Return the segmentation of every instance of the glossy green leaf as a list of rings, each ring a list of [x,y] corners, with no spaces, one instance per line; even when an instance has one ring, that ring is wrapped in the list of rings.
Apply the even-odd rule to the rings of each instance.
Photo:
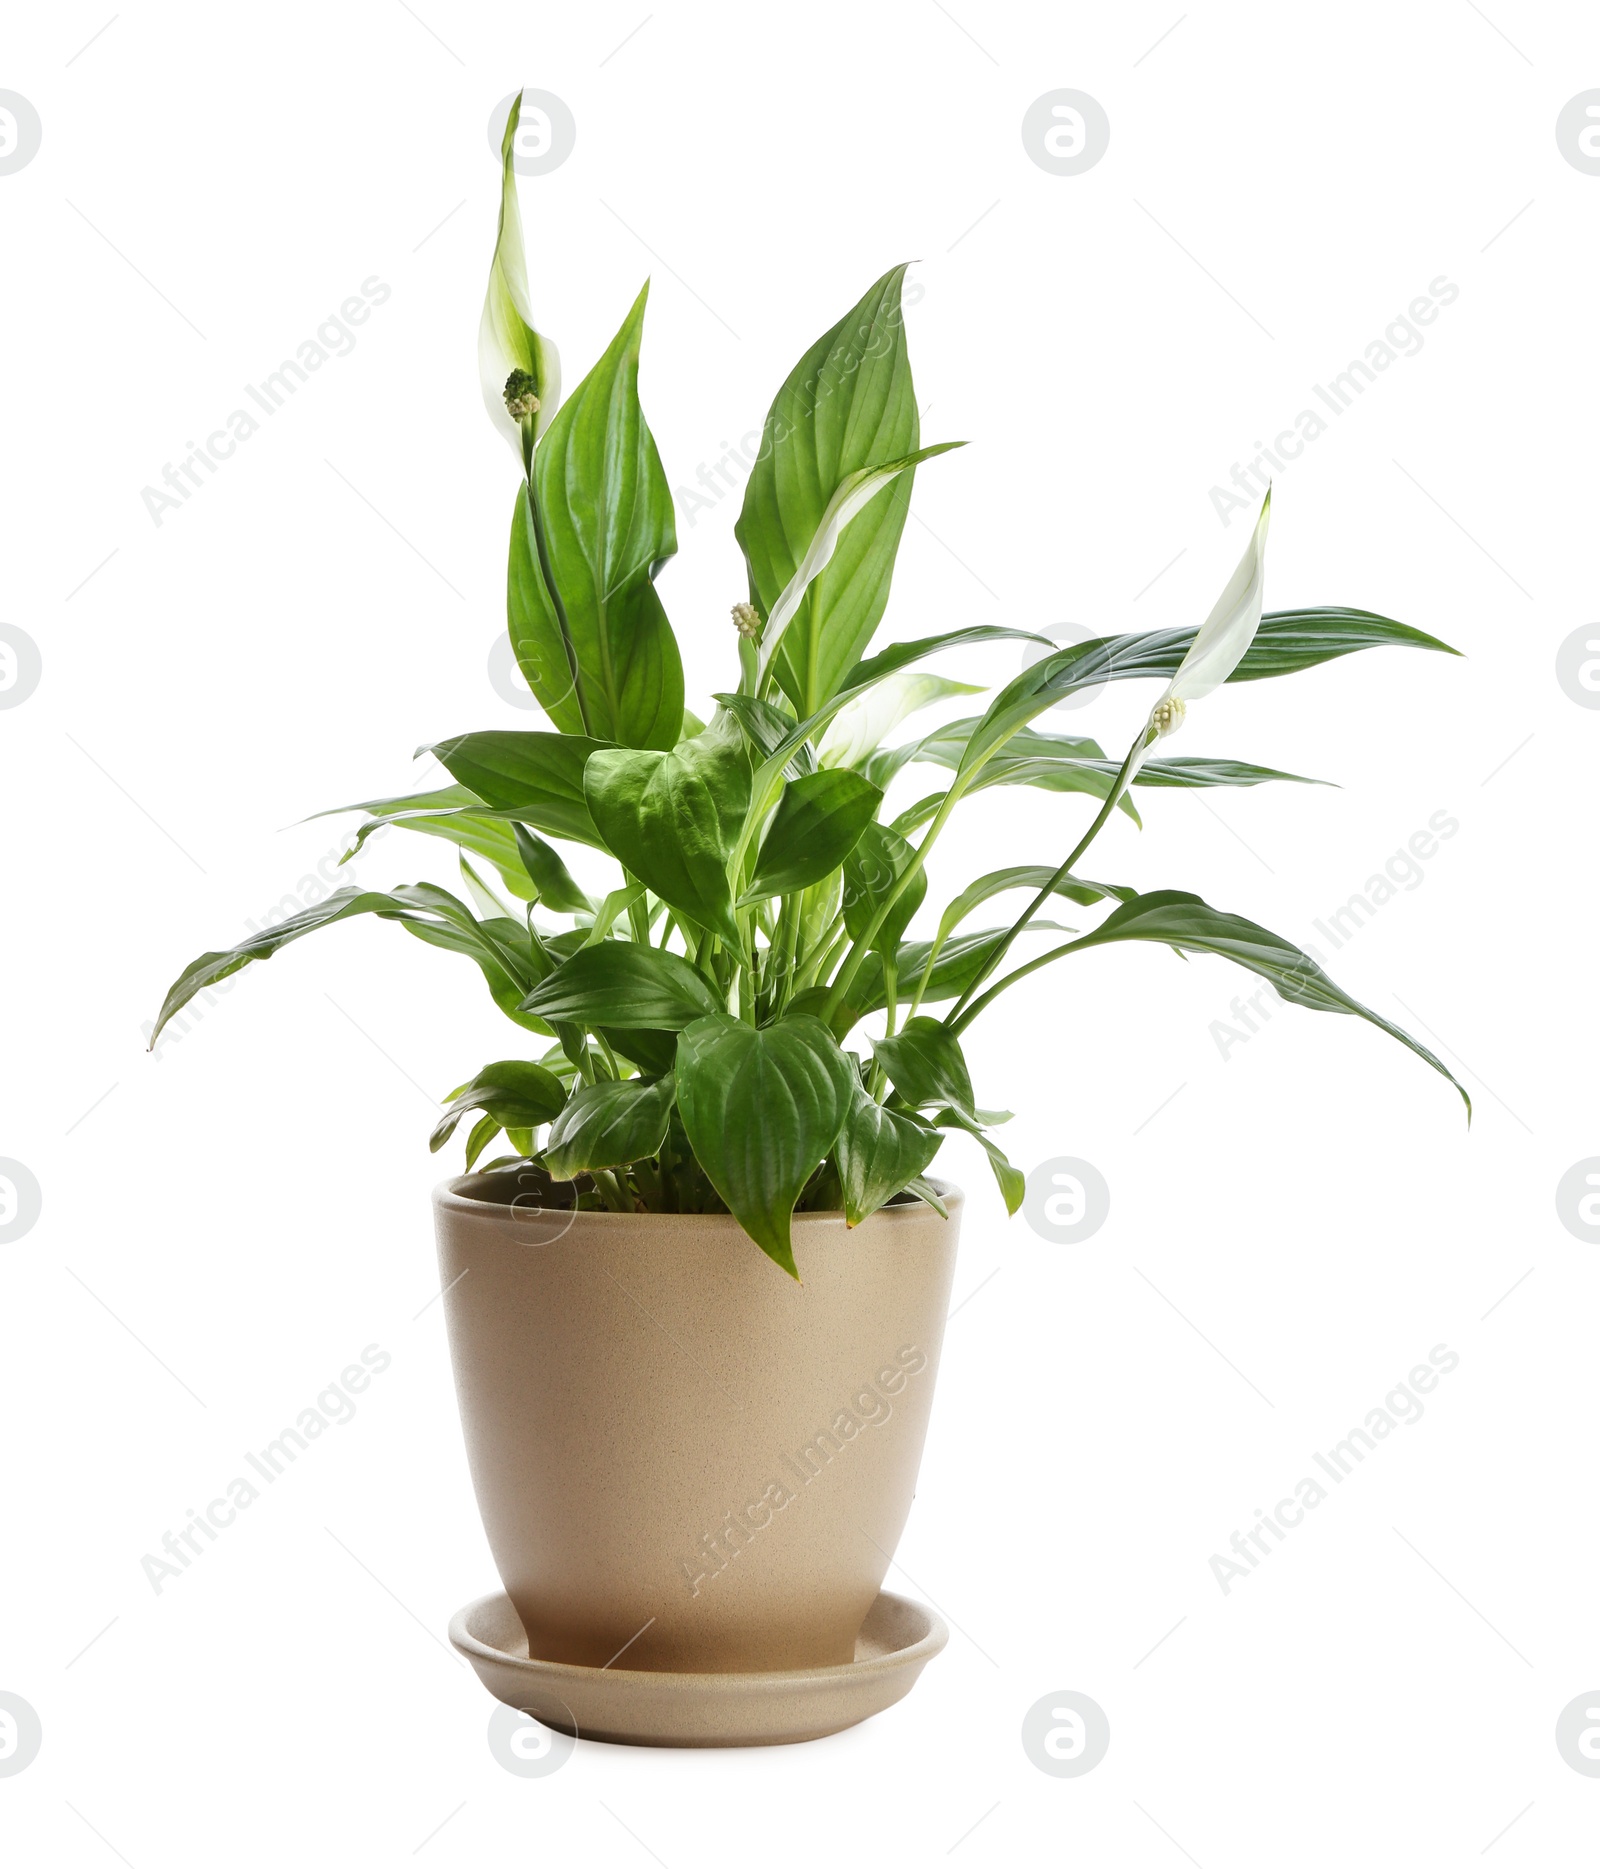
[[[845,770],[821,770],[788,784],[761,846],[745,901],[789,894],[819,882],[845,862],[867,828],[883,798],[881,790],[856,773]]]
[[[1033,665],[1001,690],[969,738],[962,762],[964,772],[978,765],[1032,719],[1068,695],[1112,681],[1171,677],[1177,672],[1198,631],[1185,629],[1105,638],[1071,646]],[[1408,646],[1457,653],[1435,638],[1373,613],[1337,608],[1266,613],[1248,650],[1228,679],[1237,682],[1293,673],[1372,646]]]
[[[1196,895],[1171,890],[1139,895],[1121,904],[1098,929],[1069,945],[1071,953],[1124,940],[1156,941],[1190,953],[1221,954],[1270,981],[1284,999],[1313,1010],[1356,1015],[1397,1039],[1455,1085],[1471,1113],[1468,1095],[1441,1060],[1402,1030],[1344,993],[1308,955],[1272,932],[1240,916],[1213,909]]]
[[[890,733],[909,716],[942,700],[981,692],[981,687],[922,670],[908,670],[890,674],[838,711],[819,743],[817,757],[819,766],[862,768],[867,760],[879,751]]]
[[[523,1009],[551,1023],[633,1030],[677,1031],[720,1006],[710,983],[685,959],[666,950],[627,941],[613,940],[580,949],[539,983],[523,1002]]]
[[[520,91],[514,98],[501,145],[502,192],[496,242],[479,332],[479,362],[482,391],[490,419],[518,453],[526,475],[535,438],[548,426],[558,407],[560,391],[559,357],[553,344],[534,329],[529,299],[524,242],[518,203],[514,157],[522,100]],[[537,403],[526,426],[509,412],[506,400],[507,377],[516,370],[532,378],[532,391]]]
[[[484,972],[498,1004],[514,1007],[531,976],[527,934],[508,921],[502,927],[520,940],[521,947],[506,939],[501,931],[478,921],[460,900],[431,884],[416,884],[385,893],[347,888],[226,950],[204,953],[185,968],[168,992],[151,1034],[151,1047],[171,1018],[201,991],[234,974],[253,961],[268,959],[293,941],[328,926],[365,913],[400,922],[420,938],[473,958]]]
[[[972,1136],[985,1151],[1009,1215],[1014,1215],[1022,1205],[1026,1192],[1026,1177],[1014,1167],[1004,1153],[971,1114],[956,1108],[945,1108],[933,1119],[939,1127],[959,1129]]]
[[[851,1107],[835,1146],[847,1226],[854,1227],[922,1175],[937,1153],[942,1139],[935,1130],[909,1116],[876,1103],[856,1077]]]
[[[436,1152],[449,1140],[464,1114],[474,1110],[484,1111],[497,1128],[532,1128],[553,1120],[561,1111],[566,1100],[566,1088],[554,1074],[536,1063],[520,1060],[506,1060],[487,1065],[453,1097],[430,1137],[429,1150]]]
[[[579,1087],[554,1123],[542,1155],[551,1173],[564,1180],[582,1171],[604,1169],[645,1159],[658,1153],[664,1141],[676,1093],[675,1080],[669,1075],[655,1082],[627,1079]]]
[[[697,1160],[745,1232],[789,1274],[798,1278],[791,1243],[791,1212],[808,1179],[835,1143],[850,1106],[856,1069],[818,1020],[801,1015],[758,1030],[719,1012],[688,1026],[679,1036],[677,1064],[678,1109]]]
[[[612,750],[595,754],[585,770],[585,794],[591,815],[609,847],[627,869],[672,908],[737,949],[742,943],[734,915],[727,868],[749,804],[750,759],[738,727],[724,714],[706,732],[667,753]]]
[[[508,577],[508,628],[519,663],[535,695],[560,729],[636,748],[671,749],[682,731],[684,698],[681,660],[653,579],[677,547],[670,489],[638,401],[637,380],[647,285],[605,354],[552,420],[533,461],[533,497],[522,487],[513,520]]]
[[[594,911],[594,904],[573,877],[558,852],[548,843],[518,821],[511,825],[520,862],[540,901],[556,912],[585,913]]]
[[[458,735],[428,748],[458,781],[493,809],[509,814],[548,834],[604,848],[605,843],[589,813],[584,794],[584,771],[590,756],[609,744],[563,733],[496,730]]]
[[[895,1035],[874,1041],[874,1055],[902,1099],[914,1109],[948,1104],[971,1114],[974,1108],[973,1090],[959,1040],[946,1026],[924,1014],[912,1019]]]
[[[964,444],[951,442],[931,445],[893,460],[858,469],[844,476],[825,507],[814,534],[789,581],[768,613],[758,648],[756,674],[757,689],[765,688],[767,673],[781,653],[787,631],[800,609],[811,586],[831,561],[848,527],[890,484],[917,465]],[[810,650],[813,663],[825,642],[825,634],[813,631]],[[813,666],[811,679],[819,679]]]
[[[718,693],[713,697],[737,719],[755,753],[763,760],[769,757],[788,739],[797,724],[792,712],[769,701],[738,693]],[[798,777],[817,770],[817,760],[810,746],[802,742],[791,747],[786,755],[790,761],[786,776]]]
[[[839,485],[852,472],[908,456],[919,446],[919,423],[901,311],[902,265],[882,277],[853,309],[804,354],[772,403],[735,532],[748,564],[750,599],[766,617],[793,577]],[[809,715],[839,687],[842,674],[862,655],[884,613],[897,545],[909,506],[912,476],[905,474],[879,493],[846,532],[826,569],[812,582],[785,633],[776,665],[777,678],[801,715]]]
[[[903,836],[886,826],[874,823],[867,826],[843,864],[845,926],[852,940],[859,942],[913,860],[914,852]],[[897,950],[907,926],[927,893],[926,872],[920,871],[899,895],[873,937],[874,950],[892,954]]]

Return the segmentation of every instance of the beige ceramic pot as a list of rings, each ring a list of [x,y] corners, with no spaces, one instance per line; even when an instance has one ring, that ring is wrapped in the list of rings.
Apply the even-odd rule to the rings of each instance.
[[[441,1283],[469,1462],[488,1542],[535,1659],[590,1667],[690,1673],[828,1668],[850,1662],[910,1510],[929,1417],[954,1267],[961,1195],[943,1188],[949,1221],[919,1202],[894,1205],[848,1231],[840,1214],[797,1215],[793,1245],[803,1284],[786,1277],[728,1217],[554,1212],[512,1204],[504,1175],[464,1177],[435,1190]]]

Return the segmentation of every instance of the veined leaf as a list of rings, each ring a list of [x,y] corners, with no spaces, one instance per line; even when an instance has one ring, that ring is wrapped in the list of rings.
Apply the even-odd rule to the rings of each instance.
[[[594,904],[573,877],[558,852],[519,821],[511,825],[519,860],[540,901],[556,912],[575,913],[593,912]]]
[[[790,735],[797,724],[792,714],[767,700],[736,693],[718,693],[713,697],[737,719],[753,749],[763,759],[768,758]],[[800,777],[817,770],[817,760],[810,746],[802,742],[793,748],[785,776]]]
[[[585,799],[583,776],[589,756],[610,744],[587,739],[575,734],[497,730],[459,735],[428,748],[454,777],[487,805],[547,833],[603,849],[607,846],[590,815]]]
[[[809,1177],[835,1144],[850,1105],[856,1070],[819,1020],[801,1015],[758,1030],[719,1012],[688,1026],[679,1036],[676,1073],[680,1116],[697,1160],[745,1232],[787,1272],[798,1279],[791,1243],[791,1212]]]
[[[914,859],[912,847],[895,830],[875,822],[868,825],[843,863],[845,928],[853,941],[860,941]],[[926,872],[920,870],[895,901],[873,937],[872,946],[876,952],[895,954],[907,927],[927,892]]]
[[[959,1041],[945,1025],[923,1014],[909,1020],[900,1033],[874,1041],[874,1055],[902,1099],[914,1109],[948,1104],[973,1116],[975,1097]]]
[[[437,1152],[451,1137],[464,1114],[476,1109],[485,1112],[497,1129],[530,1129],[556,1118],[566,1100],[566,1089],[558,1078],[537,1063],[509,1059],[486,1066],[452,1099],[429,1139],[430,1151]]]
[[[879,1105],[869,1094],[856,1076],[851,1107],[835,1146],[847,1227],[854,1227],[923,1174],[942,1143],[937,1131],[914,1118]]]
[[[786,895],[818,883],[845,862],[867,828],[883,798],[881,790],[854,772],[821,770],[788,784],[759,851],[756,867],[744,900],[753,901],[776,895]]]
[[[585,734],[628,747],[672,749],[683,726],[683,677],[677,644],[652,580],[677,547],[670,489],[638,402],[637,379],[647,285],[603,357],[559,411],[540,443],[533,465],[534,501],[521,489],[513,523],[508,581],[508,627],[519,662],[537,698],[563,733]]]
[[[669,1075],[651,1083],[632,1078],[579,1087],[554,1122],[543,1155],[550,1172],[563,1180],[583,1171],[608,1168],[656,1156],[665,1138],[676,1092],[675,1080]]]
[[[254,961],[268,959],[286,945],[322,928],[365,913],[400,922],[423,940],[467,955],[479,964],[501,1009],[512,1010],[530,975],[528,960],[498,930],[478,921],[458,899],[433,885],[417,884],[388,893],[345,888],[323,902],[291,916],[230,949],[202,954],[182,972],[169,990],[151,1034],[152,1048],[167,1022],[199,993]],[[508,921],[501,926],[529,947],[527,934]],[[532,1029],[544,1029],[534,1020],[518,1019]]]
[[[667,950],[627,941],[613,940],[582,948],[542,980],[523,1003],[523,1009],[551,1023],[633,1030],[676,1031],[721,1006],[712,986],[687,960]]]
[[[728,865],[749,805],[750,765],[743,738],[729,716],[724,715],[702,734],[669,752],[604,751],[594,755],[585,769],[585,793],[590,813],[610,849],[627,869],[677,912],[718,935],[736,951],[742,947],[728,876]]]
[[[521,92],[514,98],[502,141],[502,193],[497,236],[479,332],[480,377],[486,407],[495,427],[507,437],[528,472],[534,441],[548,426],[558,407],[560,391],[559,359],[555,346],[534,329],[529,301],[524,244],[517,193],[514,159],[521,104]],[[526,435],[521,421],[511,415],[506,402],[507,378],[514,369],[529,376],[535,404]]]
[[[1240,916],[1214,909],[1192,893],[1168,890],[1138,895],[1120,905],[1098,929],[1070,944],[1067,953],[1124,940],[1156,941],[1188,952],[1221,954],[1270,981],[1284,999],[1311,1009],[1355,1015],[1393,1036],[1455,1085],[1471,1113],[1470,1097],[1439,1059],[1401,1029],[1344,993],[1308,955],[1272,932]]]
[[[1031,666],[999,692],[968,740],[960,769],[970,771],[1036,716],[1071,693],[1113,681],[1174,676],[1198,633],[1194,628],[1103,638],[1065,648]],[[1373,613],[1333,607],[1321,609],[1274,612],[1263,616],[1248,650],[1227,679],[1236,682],[1292,673],[1368,647],[1395,645],[1458,653],[1433,637]]]
[[[768,617],[791,581],[840,483],[857,470],[910,456],[919,444],[919,424],[901,311],[902,265],[882,277],[853,309],[802,356],[771,405],[735,532],[748,564],[751,601]],[[806,591],[786,632],[775,667],[779,682],[802,716],[810,715],[840,686],[840,678],[864,651],[884,613],[896,550],[910,502],[911,476],[903,476],[880,493],[846,534],[832,560]]]
[[[853,471],[842,478],[824,509],[815,532],[790,579],[771,608],[760,641],[757,665],[757,686],[765,686],[764,679],[775,658],[781,654],[784,638],[810,587],[833,558],[845,529],[883,490],[904,473],[927,460],[965,444],[943,443],[916,450],[903,457]],[[820,632],[812,632],[811,655],[814,663],[820,654],[824,638]],[[819,680],[814,667],[807,679]]]

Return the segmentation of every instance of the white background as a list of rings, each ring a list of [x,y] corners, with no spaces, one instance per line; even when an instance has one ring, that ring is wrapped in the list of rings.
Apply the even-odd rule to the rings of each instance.
[[[0,185],[5,268],[4,611],[42,650],[39,691],[0,718],[6,829],[0,1150],[39,1178],[43,1218],[0,1252],[4,1590],[0,1685],[39,1710],[44,1750],[0,1789],[0,1836],[18,1864],[696,1862],[1446,1863],[1554,1864],[1594,1838],[1600,1788],[1557,1754],[1556,1714],[1600,1681],[1594,1474],[1596,1248],[1561,1226],[1556,1182],[1600,1146],[1594,1101],[1592,773],[1600,720],[1557,685],[1556,649],[1594,615],[1597,178],[1561,159],[1557,111],[1600,78],[1600,19],[1576,6],[1408,5],[861,6],[131,5],[14,14],[0,80],[39,110],[43,149]],[[1277,482],[1267,602],[1365,605],[1447,638],[1467,660],[1385,650],[1204,702],[1177,747],[1279,764],[1344,788],[1144,795],[1146,830],[1108,830],[1089,873],[1200,893],[1326,952],[1339,983],[1445,1052],[1475,1095],[1471,1130],[1449,1085],[1370,1027],[1287,1008],[1223,1058],[1214,1029],[1247,976],[1147,949],[1086,954],[1014,993],[969,1044],[980,1102],[1014,1108],[1013,1159],[1087,1158],[1112,1187],[1109,1222],[1073,1247],[1008,1222],[979,1156],[952,1141],[940,1168],[970,1189],[957,1296],[918,1502],[889,1584],[940,1606],[953,1639],[905,1703],[851,1732],[799,1749],[693,1754],[586,1745],[552,1778],[510,1777],[485,1744],[491,1701],[441,1639],[451,1612],[495,1583],[467,1479],[434,1289],[425,1105],[508,1045],[474,970],[369,922],[297,946],[150,1060],[140,1034],[174,973],[292,896],[350,823],[306,814],[414,784],[413,747],[468,728],[531,724],[488,686],[516,469],[479,403],[474,340],[497,203],[488,115],[522,81],[565,98],[579,127],[572,159],[522,186],[536,310],[576,383],[651,274],[642,395],[675,486],[755,426],[796,355],[894,261],[917,259],[910,331],[926,438],[975,443],[920,473],[883,641],[981,622],[1110,630],[1196,623],[1243,548],[1207,496],[1442,274],[1459,298]],[[158,1596],[140,1563],[372,1342],[394,1361],[336,1430]],[[393,296],[280,413],[158,528],[140,493],[373,274]],[[1260,1568],[1224,1596],[1208,1563],[1440,1343],[1461,1366]],[[695,698],[732,681],[728,604],[743,594],[733,494],[689,525],[662,584]],[[1073,798],[1005,791],[976,802],[937,852],[935,901],[998,862],[1058,860],[1085,819]],[[1090,92],[1110,115],[1110,153],[1083,176],[1045,174],[1022,147],[1023,110],[1062,85]],[[1026,1710],[1062,1688],[1093,1696],[1112,1724],[1105,1763],[1070,1781],[1035,1770],[1018,1737]],[[1461,828],[1337,955],[1313,931],[1439,810]],[[356,867],[372,886],[453,874],[445,848],[391,834]],[[1122,749],[1151,694],[1116,688],[1061,725]],[[1001,644],[946,665],[995,683],[1018,667]]]

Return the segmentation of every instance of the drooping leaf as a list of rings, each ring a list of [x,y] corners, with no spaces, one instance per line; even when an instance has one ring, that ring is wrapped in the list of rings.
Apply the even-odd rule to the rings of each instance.
[[[628,941],[613,940],[581,948],[542,980],[523,1002],[523,1009],[551,1023],[633,1030],[676,1031],[720,1007],[718,998],[708,981],[685,959],[667,950]]]
[[[852,941],[861,941],[912,862],[915,853],[905,839],[889,827],[874,823],[868,825],[843,863],[845,924]],[[879,952],[895,953],[909,923],[927,893],[926,872],[920,870],[898,896],[872,938],[872,948]]]
[[[938,1127],[957,1128],[972,1136],[984,1149],[1009,1215],[1014,1215],[1022,1205],[1026,1191],[1026,1176],[1014,1167],[1006,1156],[969,1112],[951,1107],[940,1111],[934,1120]]]
[[[909,1116],[876,1103],[856,1077],[851,1107],[835,1146],[847,1226],[854,1227],[923,1174],[941,1145],[937,1131]]]
[[[569,1179],[580,1171],[603,1169],[642,1160],[658,1153],[665,1138],[676,1092],[675,1080],[669,1075],[651,1083],[634,1078],[579,1087],[555,1121],[543,1153],[546,1165],[557,1178]]]
[[[789,1274],[798,1277],[790,1241],[793,1207],[813,1171],[833,1147],[849,1109],[856,1069],[817,1019],[801,1015],[758,1030],[720,1012],[689,1025],[679,1036],[677,1066],[678,1108],[695,1157],[745,1232]]]
[[[1241,916],[1216,910],[1191,893],[1167,890],[1138,895],[1120,905],[1099,928],[1069,945],[1072,952],[1124,940],[1156,941],[1192,953],[1218,954],[1269,980],[1285,1000],[1316,1010],[1354,1015],[1380,1028],[1417,1054],[1457,1088],[1471,1113],[1470,1098],[1445,1065],[1403,1030],[1345,994],[1313,959],[1283,938]]]
[[[884,798],[880,789],[855,773],[845,770],[820,770],[788,784],[762,843],[745,901],[789,894],[819,882],[847,860]]]
[[[416,884],[387,893],[347,888],[226,950],[203,953],[183,971],[168,992],[151,1034],[151,1047],[171,1018],[201,991],[234,974],[253,961],[268,959],[283,947],[309,933],[364,913],[400,922],[418,937],[476,960],[502,1010],[513,1010],[531,975],[526,957],[495,928],[478,921],[460,900],[431,884]],[[508,921],[502,927],[527,946],[527,934]],[[533,1029],[544,1029],[534,1020],[518,1019]]]
[[[486,1066],[453,1097],[430,1137],[429,1148],[436,1153],[451,1137],[464,1114],[474,1110],[484,1111],[497,1128],[532,1128],[552,1120],[561,1112],[567,1091],[559,1079],[539,1064],[521,1060],[504,1060]]]
[[[517,194],[514,156],[522,100],[520,91],[514,98],[501,144],[502,192],[496,243],[479,331],[480,380],[486,407],[495,427],[506,436],[521,460],[526,475],[534,441],[556,414],[560,392],[559,358],[555,346],[534,329],[529,300],[524,243]],[[515,370],[530,377],[530,390],[536,404],[526,435],[521,421],[510,414],[506,400],[507,378]]]
[[[556,912],[579,913],[593,912],[594,904],[572,876],[561,856],[554,848],[520,822],[513,822],[511,826],[519,859],[540,901]]]
[[[919,423],[901,311],[902,265],[882,277],[840,323],[824,334],[800,359],[771,406],[735,533],[747,561],[751,600],[766,617],[792,578],[840,482],[855,471],[912,454],[919,444]],[[884,613],[897,544],[909,506],[912,476],[907,473],[881,492],[848,530],[827,568],[812,582],[787,630],[776,666],[778,681],[804,717],[837,690],[842,673],[863,653]]]
[[[459,735],[428,748],[456,779],[491,808],[513,816],[546,833],[602,848],[606,847],[585,803],[583,777],[588,758],[608,744],[575,734],[494,730]]]
[[[597,752],[585,770],[585,792],[589,811],[609,847],[626,868],[672,908],[737,949],[742,943],[735,919],[727,868],[749,804],[750,765],[743,737],[727,714],[704,733],[669,752]]]
[[[958,1038],[945,1026],[927,1015],[917,1015],[895,1035],[874,1041],[874,1055],[901,1097],[912,1109],[948,1104],[972,1115],[975,1101],[970,1078]]]
[[[608,740],[625,747],[671,749],[683,724],[683,679],[679,651],[653,581],[663,562],[677,551],[671,492],[638,400],[637,380],[647,284],[609,348],[551,422],[534,459],[532,489],[520,489],[511,535],[508,581],[508,628],[518,661],[534,693],[561,731]]]

